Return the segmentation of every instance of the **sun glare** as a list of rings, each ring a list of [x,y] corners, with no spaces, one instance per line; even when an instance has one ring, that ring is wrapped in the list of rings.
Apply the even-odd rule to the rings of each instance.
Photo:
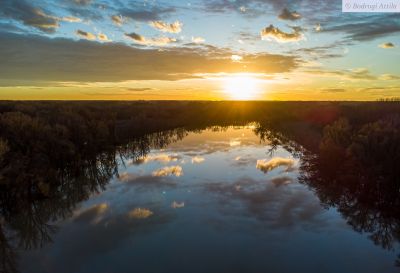
[[[224,90],[229,98],[236,100],[249,100],[256,99],[259,95],[259,88],[257,79],[251,76],[243,75],[238,75],[236,76],[231,76],[224,78],[223,82],[223,86]]]

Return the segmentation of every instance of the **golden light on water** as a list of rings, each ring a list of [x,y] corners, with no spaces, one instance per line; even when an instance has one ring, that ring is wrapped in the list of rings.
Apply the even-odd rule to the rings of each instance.
[[[236,76],[231,76],[224,78],[223,83],[223,87],[224,91],[229,99],[238,100],[251,100],[259,98],[260,92],[259,81],[255,78],[251,76],[247,75],[234,75]]]

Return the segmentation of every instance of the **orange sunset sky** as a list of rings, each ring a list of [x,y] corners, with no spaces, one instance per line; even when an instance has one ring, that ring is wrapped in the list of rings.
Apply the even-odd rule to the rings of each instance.
[[[97,0],[62,0],[58,1],[42,0],[2,0],[0,4],[0,99],[124,100],[128,99],[187,100],[373,100],[400,96],[400,13],[342,13],[342,1],[237,0],[147,1]]]

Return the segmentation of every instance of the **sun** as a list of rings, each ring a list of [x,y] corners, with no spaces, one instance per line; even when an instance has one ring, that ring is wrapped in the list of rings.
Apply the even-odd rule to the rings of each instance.
[[[225,77],[223,81],[223,88],[225,92],[231,99],[236,100],[249,100],[256,99],[259,95],[259,87],[258,80],[252,76],[244,75],[237,75],[233,76]]]

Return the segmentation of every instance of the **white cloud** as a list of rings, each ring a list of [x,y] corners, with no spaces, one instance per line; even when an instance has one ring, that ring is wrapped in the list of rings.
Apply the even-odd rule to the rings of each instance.
[[[304,39],[304,37],[302,33],[301,32],[301,28],[299,27],[290,27],[294,30],[293,31],[292,33],[287,33],[274,26],[271,23],[271,25],[265,28],[261,31],[261,38],[264,40],[272,39],[276,41],[281,43],[292,42],[296,42]]]
[[[135,43],[143,45],[154,46],[163,46],[176,42],[176,39],[175,38],[165,37],[147,38],[141,35],[134,33],[130,33],[128,34],[124,34],[128,37],[132,39]]]
[[[136,208],[134,209],[128,213],[128,217],[138,219],[144,219],[149,217],[153,215],[153,212],[151,210],[144,208]]]
[[[295,165],[295,160],[290,158],[289,158],[276,157],[269,160],[265,159],[259,160],[257,160],[256,168],[261,170],[262,172],[266,173],[275,169],[275,168],[282,167],[280,166],[286,167],[285,171],[290,171],[294,169]]]
[[[166,167],[156,170],[151,174],[154,176],[169,176],[173,175],[177,177],[179,177],[183,175],[183,170],[181,166],[177,165],[175,166],[170,166]]]
[[[205,42],[205,39],[201,37],[192,37],[191,39],[193,43],[200,44]]]
[[[161,21],[152,21],[148,24],[154,28],[158,30],[163,32],[174,33],[179,33],[182,31],[182,27],[183,25],[181,22],[177,21],[176,21],[173,23],[168,23]]]
[[[198,164],[204,162],[205,160],[204,158],[199,156],[196,156],[191,159],[192,164]]]

